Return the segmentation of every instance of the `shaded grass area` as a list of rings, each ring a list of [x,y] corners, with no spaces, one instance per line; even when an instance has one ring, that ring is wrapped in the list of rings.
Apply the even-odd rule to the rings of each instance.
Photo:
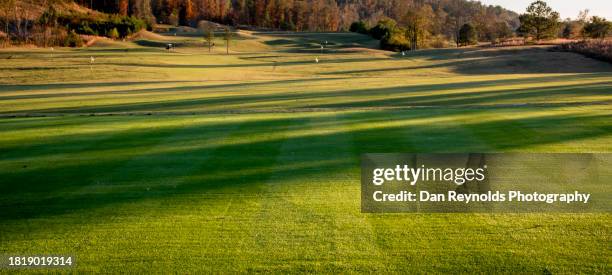
[[[339,108],[362,107],[371,108],[433,106],[480,106],[526,104],[548,105],[553,104],[601,104],[611,102],[612,81],[607,74],[579,74],[577,75],[524,77],[519,79],[513,78],[493,80],[467,81],[444,83],[411,84],[404,86],[394,86],[383,88],[348,88],[345,84],[365,82],[363,86],[387,82],[378,79],[322,78],[294,79],[238,83],[214,84],[191,82],[158,82],[126,83],[119,88],[114,84],[95,84],[84,90],[78,85],[58,85],[67,88],[73,86],[75,91],[54,92],[16,93],[0,94],[0,106],[5,106],[3,114],[36,113],[88,113],[206,111],[233,110],[261,110],[313,108]],[[37,86],[6,86],[6,90],[38,90]],[[288,94],[285,89],[292,89]]]
[[[610,214],[447,214],[373,215],[360,213],[359,156],[364,153],[430,152],[609,152],[612,141],[612,74],[609,65],[563,53],[550,53],[538,48],[505,50],[459,49],[415,52],[404,58],[390,54],[360,50],[341,52],[342,48],[368,45],[367,37],[344,34],[251,33],[244,41],[263,44],[249,50],[249,43],[228,57],[186,46],[170,53],[135,43],[131,49],[102,48],[75,50],[22,50],[0,51],[0,178],[0,254],[67,254],[76,256],[76,272],[278,272],[366,272],[567,273],[610,273]],[[329,39],[330,49],[324,54],[311,52],[313,45]],[[52,115],[57,117],[10,118],[34,114]],[[189,45],[195,37],[172,37]],[[94,65],[88,64],[90,56],[97,58]],[[153,116],[126,115],[149,113]]]

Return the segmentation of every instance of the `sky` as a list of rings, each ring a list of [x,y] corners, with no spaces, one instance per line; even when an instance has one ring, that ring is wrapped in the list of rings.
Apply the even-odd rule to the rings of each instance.
[[[545,0],[546,3],[556,11],[560,13],[562,19],[569,17],[576,18],[580,10],[589,9],[591,16],[595,15],[604,17],[612,21],[612,0]],[[510,10],[520,13],[524,13],[529,4],[536,0],[478,0],[484,4],[493,5],[498,5]]]

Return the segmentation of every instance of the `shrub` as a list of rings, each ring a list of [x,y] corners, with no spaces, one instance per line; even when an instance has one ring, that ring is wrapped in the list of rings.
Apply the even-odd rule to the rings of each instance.
[[[175,9],[168,17],[168,23],[173,26],[178,26],[179,24],[179,18],[178,11]]]
[[[9,37],[4,32],[0,31],[0,47],[7,47],[10,43]]]
[[[477,44],[478,40],[476,30],[471,24],[468,23],[463,25],[460,29],[459,34],[459,38],[458,40],[460,45],[465,45],[463,46]]]
[[[555,50],[562,51],[573,52],[577,53],[596,59],[612,63],[612,40],[587,40],[583,41],[563,44],[555,48]]]
[[[588,37],[593,38],[605,38],[608,34],[612,32],[612,22],[608,21],[604,18],[593,16],[589,22],[585,24],[583,30],[583,34]]]
[[[61,25],[65,25],[68,29],[73,30],[80,34],[95,35],[106,35],[110,37],[109,34],[116,34],[118,36],[110,38],[118,38],[125,37],[148,27],[146,21],[133,17],[114,15],[107,16],[96,18],[89,18],[85,16],[65,15],[61,15],[57,18]],[[112,30],[118,31],[116,33]]]
[[[565,25],[562,31],[562,37],[566,39],[571,39],[572,37],[572,33],[573,33],[572,29],[572,25],[570,24],[565,24]]]
[[[410,50],[410,46],[409,42],[403,34],[403,31],[397,31],[389,33],[387,35],[380,40],[380,45],[381,49],[385,50],[394,51],[401,51]]]
[[[65,37],[64,42],[64,46],[69,47],[82,47],[83,45],[83,41],[79,35],[73,30]]]
[[[378,22],[376,26],[375,26],[369,30],[369,34],[374,38],[380,40],[382,39],[386,36],[395,31],[397,24],[393,19],[383,19]]]
[[[366,23],[362,21],[357,21],[353,23],[352,23],[349,29],[349,31],[364,34],[368,34],[369,31]]]
[[[349,31],[369,35],[376,39],[380,40],[380,48],[384,50],[395,51],[400,51],[409,50],[410,48],[409,44],[404,34],[405,30],[401,28],[397,27],[397,23],[392,19],[381,19],[374,28],[369,29],[364,21],[357,21],[351,24]]]
[[[443,35],[438,35],[431,38],[430,39],[427,46],[433,48],[444,48],[449,47],[449,42],[447,38]]]
[[[280,25],[281,30],[290,31],[295,31],[296,29],[296,27],[294,23],[290,20],[288,21],[282,21]]]
[[[116,39],[119,38],[119,33],[117,29],[118,28],[114,28],[108,32],[107,35],[108,37],[112,39]]]
[[[87,21],[82,21],[77,30],[78,33],[88,35],[98,35],[98,32],[92,29]]]

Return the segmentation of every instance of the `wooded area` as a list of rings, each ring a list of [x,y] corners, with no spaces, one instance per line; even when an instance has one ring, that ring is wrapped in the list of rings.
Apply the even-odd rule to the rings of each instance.
[[[367,34],[381,41],[381,48],[396,51],[431,47],[438,48],[475,44],[481,41],[496,43],[517,35],[531,38],[536,41],[559,37],[571,39],[604,38],[612,31],[612,24],[603,18],[588,16],[588,10],[583,11],[578,18],[561,21],[559,14],[542,1],[536,1],[526,8],[526,13],[521,15],[498,6],[484,5],[477,1],[457,0],[96,0],[0,0],[0,23],[4,32],[0,32],[0,37],[9,37],[8,42],[28,43],[33,41],[37,44],[80,45],[67,40],[78,40],[75,34],[98,35],[114,38],[123,38],[146,27],[150,29],[157,24],[179,25],[197,27],[202,26],[199,22],[212,21],[237,27],[265,30],[306,31],[322,32],[351,31]],[[50,36],[63,43],[48,41]]]
[[[432,34],[451,34],[465,22],[472,22],[483,36],[494,30],[499,23],[504,23],[512,29],[519,28],[518,14],[497,6],[486,6],[476,2],[461,0],[273,0],[107,0],[98,1],[79,0],[79,4],[104,12],[135,16],[159,23],[190,25],[195,26],[198,20],[209,20],[236,25],[247,25],[272,29],[302,31],[336,31],[347,30],[354,21],[364,21],[372,26],[382,19],[389,18],[399,21],[410,11],[422,7],[431,13]]]

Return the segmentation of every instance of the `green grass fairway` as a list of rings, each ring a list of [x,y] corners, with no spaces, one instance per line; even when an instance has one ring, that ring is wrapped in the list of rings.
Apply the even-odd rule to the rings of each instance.
[[[423,50],[404,56],[372,49],[377,42],[356,34],[267,34],[242,32],[232,44],[231,55],[226,56],[222,40],[211,54],[197,36],[182,36],[114,43],[85,49],[10,49],[0,50],[0,254],[35,255],[74,255],[78,272],[293,272],[319,272],[588,273],[612,274],[612,214],[360,214],[360,153],[400,152],[612,152],[612,65],[568,53],[553,53],[541,48]],[[159,46],[169,41],[179,44],[175,52],[167,52]],[[322,54],[316,43],[326,40],[330,46]]]

